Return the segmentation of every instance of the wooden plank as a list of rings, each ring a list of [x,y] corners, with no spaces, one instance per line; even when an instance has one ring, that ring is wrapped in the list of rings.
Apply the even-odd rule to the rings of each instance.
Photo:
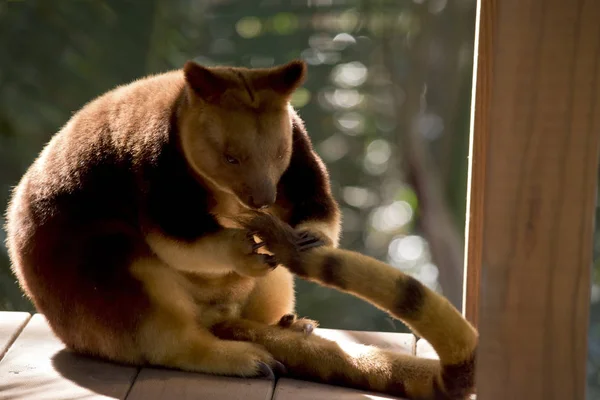
[[[181,372],[177,371],[153,368],[143,368],[137,378],[127,399],[132,400],[152,400],[176,398],[181,400],[201,398],[207,400],[234,399],[255,400],[272,399],[274,386],[272,381],[257,379],[242,379]],[[317,329],[314,333],[331,340],[370,344],[407,353],[414,354],[415,340],[413,335],[407,334],[343,331],[330,329]],[[285,397],[278,397],[292,400],[296,398],[289,391],[295,392],[298,384],[309,393],[316,391],[326,396],[336,396],[323,398],[347,398],[338,396],[358,395],[364,400],[364,393],[357,391],[325,385],[317,385],[307,382],[302,382],[289,379],[279,379],[277,388],[284,384],[281,390]],[[305,395],[303,390],[301,396]]]
[[[281,378],[277,384],[273,400],[329,400],[333,399],[340,400],[393,400],[398,398],[375,393],[371,393],[347,388],[304,381],[285,378]]]
[[[485,148],[486,172],[483,182],[473,182],[484,194],[481,283],[479,313],[480,346],[478,352],[477,375],[478,396],[482,399],[562,399],[583,400],[585,396],[586,350],[590,292],[590,268],[592,259],[593,214],[596,200],[600,122],[600,2],[596,0],[565,1],[561,0],[482,0],[481,43],[487,47],[486,71],[493,72],[477,96],[486,96],[488,100],[478,103],[482,109],[475,114],[477,131],[488,130],[489,142]]]
[[[419,339],[416,344],[416,354],[418,357],[432,359],[439,359],[439,357],[434,349],[429,342],[423,339]]]
[[[263,379],[245,379],[230,377],[223,377],[197,373],[192,373],[155,368],[142,368],[126,400],[158,400],[167,399],[190,400],[194,399],[211,400],[220,400],[224,399],[235,400],[270,400],[272,396],[274,387],[274,381]]]
[[[479,8],[477,18],[476,26],[475,57],[475,62],[473,78],[473,92],[472,97],[474,104],[471,111],[471,125],[469,159],[466,225],[465,236],[465,265],[463,291],[463,314],[476,328],[478,321],[480,274],[482,259],[483,218],[484,202],[484,189],[488,136],[489,131],[485,125],[485,114],[489,108],[489,98],[488,94],[492,72],[492,65],[489,61],[491,45],[490,41],[492,36],[488,34],[480,34],[482,20],[484,29],[490,29],[491,25],[485,21],[490,17],[488,6],[483,9]]]
[[[37,313],[32,317],[0,363],[0,400],[38,400],[95,399],[124,399],[135,377],[137,370],[131,367],[126,367],[76,355],[66,350],[64,346],[52,333],[44,317]]]
[[[328,400],[332,399],[347,400],[362,400],[369,399],[373,400],[394,399],[398,399],[395,397],[385,396],[378,393],[373,393],[341,387],[285,378],[278,380],[273,398],[275,400]],[[368,345],[374,345],[386,349],[408,354],[415,354],[416,346],[416,342],[415,337],[411,334],[392,333],[382,332],[348,331],[321,328],[314,331],[318,335],[333,341],[340,342],[362,343]]]
[[[4,357],[5,353],[21,331],[31,316],[28,312],[0,312],[0,360]]]
[[[377,346],[381,348],[400,352],[408,354],[415,354],[416,339],[414,335],[402,333],[386,332],[356,331],[319,328],[315,330],[316,334],[326,339],[338,342],[347,342],[358,343]]]

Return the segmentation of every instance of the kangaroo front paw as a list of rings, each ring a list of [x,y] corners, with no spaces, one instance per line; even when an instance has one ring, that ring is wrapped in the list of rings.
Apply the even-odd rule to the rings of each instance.
[[[243,275],[258,277],[263,276],[274,269],[279,265],[274,255],[269,253],[263,242],[257,242],[252,232],[244,232],[243,234],[239,233],[237,240],[237,248],[239,259],[235,266],[237,271]]]
[[[253,237],[257,237],[258,243],[252,244],[259,248],[266,246],[270,253],[275,255],[277,261],[287,267],[291,269],[293,263],[302,257],[302,253],[307,252],[311,249],[327,245],[326,240],[317,233],[304,229],[296,230],[286,223],[271,215],[260,213],[256,213],[241,223],[251,234]]]

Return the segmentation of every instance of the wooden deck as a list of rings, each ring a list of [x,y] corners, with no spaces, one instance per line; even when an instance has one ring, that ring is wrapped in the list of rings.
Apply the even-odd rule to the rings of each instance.
[[[23,400],[109,399],[150,400],[165,399],[242,400],[327,400],[331,399],[352,400],[372,400],[395,399],[391,397],[339,387],[283,378],[275,382],[270,380],[221,377],[163,369],[126,367],[77,355],[65,350],[64,346],[52,333],[43,315],[18,312],[0,312],[0,400],[16,399]],[[438,358],[430,345],[410,334],[364,332],[317,329],[316,334],[332,340],[355,342],[374,345],[424,357]]]

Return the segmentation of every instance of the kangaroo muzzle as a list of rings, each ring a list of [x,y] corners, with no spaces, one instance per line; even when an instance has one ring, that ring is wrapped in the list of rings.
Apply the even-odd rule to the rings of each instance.
[[[251,207],[255,209],[263,209],[273,205],[276,200],[276,187],[270,182],[265,180],[251,187],[250,193],[247,200],[247,204]]]

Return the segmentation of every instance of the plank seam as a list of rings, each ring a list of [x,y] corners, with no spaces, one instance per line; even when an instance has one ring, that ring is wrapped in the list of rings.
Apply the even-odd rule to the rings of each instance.
[[[275,396],[277,385],[279,382],[281,378],[276,377],[274,380],[272,385],[271,386],[271,394],[272,395],[268,396],[267,400],[275,400]]]
[[[4,359],[5,355],[9,352],[12,347],[12,346],[18,337],[22,332],[33,316],[29,313],[27,317],[14,333],[10,337],[6,346],[5,350],[0,353],[0,362]]]
[[[142,368],[136,368],[136,372],[132,379],[129,387],[123,399],[123,400],[127,400],[133,388],[134,384],[135,384],[140,373]]]

